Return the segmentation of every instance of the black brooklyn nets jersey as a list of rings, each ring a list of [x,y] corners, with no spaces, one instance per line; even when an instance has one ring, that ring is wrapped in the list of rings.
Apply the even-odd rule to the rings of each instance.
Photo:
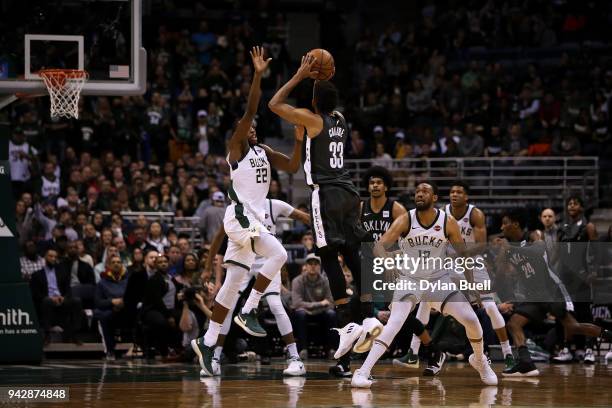
[[[345,185],[354,188],[349,172],[344,168],[344,149],[348,134],[348,129],[344,117],[338,112],[334,111],[331,115],[321,115],[323,122],[323,127],[319,135],[314,138],[306,138],[302,154],[303,164],[307,185],[338,184]]]
[[[537,241],[532,243],[528,243],[526,235],[521,243],[511,243],[510,247],[507,251],[507,260],[515,269],[518,282],[520,287],[519,291],[529,300],[550,301],[557,300],[559,287],[554,281],[550,274],[549,266],[545,257],[545,245],[543,241]]]
[[[379,240],[382,236],[390,227],[393,222],[393,210],[394,201],[388,198],[381,210],[377,213],[373,211],[370,205],[370,199],[363,201],[361,217],[362,226],[368,234],[367,239],[366,237],[367,242],[374,242]]]

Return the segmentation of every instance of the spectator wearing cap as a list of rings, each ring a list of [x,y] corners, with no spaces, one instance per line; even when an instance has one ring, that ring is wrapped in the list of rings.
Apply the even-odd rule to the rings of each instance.
[[[199,226],[202,237],[204,237],[206,243],[211,243],[216,233],[223,223],[226,207],[226,201],[225,196],[221,191],[217,191],[212,194],[212,205],[206,208],[203,212],[200,221]]]
[[[36,163],[36,156],[38,152],[26,142],[26,138],[21,127],[15,127],[13,130],[13,136],[9,142],[8,154],[13,195],[18,198],[23,192],[26,184],[31,179],[31,171],[32,165]]]
[[[294,309],[294,332],[296,335],[299,350],[307,349],[308,343],[308,323],[314,323],[318,325],[317,333],[325,333],[326,345],[329,349],[331,345],[329,333],[331,328],[335,327],[336,321],[336,317],[334,309],[334,303],[327,277],[323,276],[321,272],[321,267],[320,258],[311,253],[306,258],[306,272],[299,275],[292,280],[291,289],[292,308]]]

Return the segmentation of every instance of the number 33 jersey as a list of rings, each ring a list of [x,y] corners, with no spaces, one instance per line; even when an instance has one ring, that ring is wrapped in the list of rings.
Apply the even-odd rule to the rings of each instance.
[[[227,159],[231,169],[230,173],[231,183],[227,193],[232,201],[231,205],[227,208],[224,221],[227,231],[228,224],[235,224],[236,220],[241,229],[253,229],[258,232],[262,228],[267,231],[263,226],[266,212],[266,200],[269,190],[271,174],[271,168],[265,150],[257,145],[250,147],[246,155],[239,161],[231,162]]]
[[[339,112],[335,111],[327,115],[321,115],[323,122],[323,127],[320,133],[314,137],[306,137],[302,154],[303,166],[307,184],[311,186],[327,184],[345,185],[354,189],[350,174],[344,166],[344,150],[348,135],[348,128],[344,117]]]

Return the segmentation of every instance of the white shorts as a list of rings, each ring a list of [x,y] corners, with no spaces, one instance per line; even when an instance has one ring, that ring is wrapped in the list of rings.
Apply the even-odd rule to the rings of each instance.
[[[254,244],[254,239],[263,233],[270,234],[264,226],[257,222],[251,222],[249,228],[243,228],[238,221],[233,215],[233,210],[228,208],[224,221],[224,228],[228,237],[228,244],[224,259],[224,266],[227,267],[227,264],[233,264],[241,267],[249,271],[255,259]]]
[[[450,274],[444,274],[439,277],[431,278],[422,278],[411,276],[403,276],[399,278],[397,282],[402,284],[402,288],[395,290],[393,296],[393,302],[405,301],[409,300],[413,302],[413,306],[420,302],[428,302],[432,308],[441,312],[444,305],[449,297],[458,291],[457,286],[451,279]]]
[[[258,258],[252,265],[249,271],[244,276],[241,282],[240,287],[240,292],[244,292],[248,285],[251,279],[256,277],[263,264],[264,259],[261,259],[261,264]],[[269,294],[280,294],[281,290],[281,274],[277,273],[268,286],[264,292],[264,295]]]

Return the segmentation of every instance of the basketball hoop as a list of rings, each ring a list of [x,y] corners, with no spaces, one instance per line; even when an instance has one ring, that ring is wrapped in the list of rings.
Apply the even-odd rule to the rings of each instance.
[[[51,107],[50,112],[52,117],[78,118],[78,104],[81,91],[89,76],[87,72],[82,70],[60,69],[46,69],[39,71],[39,75],[43,80],[49,92],[51,103]]]

